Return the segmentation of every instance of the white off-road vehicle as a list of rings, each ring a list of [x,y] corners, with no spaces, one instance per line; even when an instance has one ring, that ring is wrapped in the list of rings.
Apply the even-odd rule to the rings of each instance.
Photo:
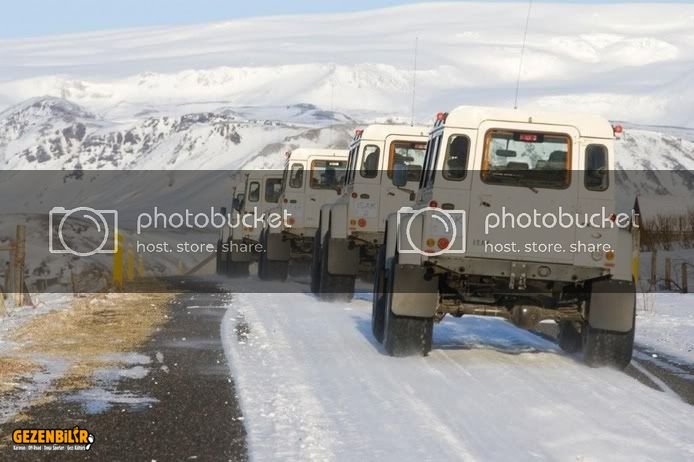
[[[561,113],[527,112],[494,108],[460,107],[447,114],[439,114],[428,141],[425,165],[414,207],[401,210],[388,216],[386,237],[375,275],[372,330],[389,355],[427,354],[431,348],[433,323],[448,314],[459,316],[466,314],[501,316],[524,328],[533,328],[540,320],[553,319],[559,324],[559,345],[570,353],[582,350],[587,364],[626,367],[630,361],[634,337],[635,299],[634,274],[638,274],[638,213],[616,210],[615,158],[615,134],[622,131],[601,117]],[[396,183],[405,184],[404,174],[396,169]]]
[[[229,276],[245,276],[249,274],[249,264],[256,260],[261,252],[260,236],[262,229],[264,216],[267,211],[278,203],[282,182],[281,174],[271,171],[250,171],[246,176],[244,186],[234,199],[232,207],[236,215],[236,219],[232,221],[228,235],[222,245],[222,265]]]
[[[297,266],[310,263],[314,237],[318,229],[321,206],[335,202],[339,190],[342,186],[347,168],[348,151],[331,149],[298,149],[288,154],[284,172],[281,192],[278,206],[268,211],[284,216],[285,211],[288,219],[273,223],[266,221],[260,240],[265,251],[259,255],[258,276],[264,280],[283,280],[287,278],[290,261]]]
[[[424,127],[399,125],[369,125],[365,130],[358,130],[350,146],[347,172],[340,196],[334,203],[321,207],[319,228],[314,239],[313,260],[311,267],[311,289],[323,299],[330,300],[337,298],[352,299],[356,278],[359,273],[371,275],[377,251],[383,240],[386,217],[404,204],[413,203],[423,164],[428,129]],[[393,184],[394,168],[397,164],[404,169],[406,181],[400,186]]]

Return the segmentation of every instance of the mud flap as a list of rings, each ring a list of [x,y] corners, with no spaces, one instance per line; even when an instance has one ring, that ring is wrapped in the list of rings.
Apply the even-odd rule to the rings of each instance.
[[[592,284],[588,320],[591,327],[597,329],[616,332],[628,332],[632,330],[634,326],[635,308],[636,297],[634,284],[630,281],[605,280],[596,282]]]
[[[356,276],[358,272],[360,257],[359,250],[357,247],[350,249],[348,239],[331,239],[325,244],[330,246],[327,253],[328,257],[327,267],[328,273],[335,275],[347,275]]]
[[[281,234],[277,233],[275,234],[271,233],[267,233],[266,248],[265,248],[267,260],[274,261],[289,261],[290,257],[290,251],[291,249],[289,241],[284,241]]]
[[[241,252],[235,251],[234,247],[238,245],[242,245],[243,241],[231,241],[230,239],[229,243],[229,260],[232,262],[250,262],[254,260],[254,255],[250,252]]]
[[[419,266],[404,265],[396,264],[393,274],[395,279],[392,282],[392,302],[391,309],[393,313],[399,316],[404,316],[430,318],[434,316],[438,303],[438,279],[434,278],[427,281],[425,278],[425,269]]]

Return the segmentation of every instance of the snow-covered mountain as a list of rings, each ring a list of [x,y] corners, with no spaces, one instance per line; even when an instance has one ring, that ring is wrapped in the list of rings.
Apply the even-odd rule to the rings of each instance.
[[[239,109],[219,108],[213,111],[143,111],[125,121],[108,120],[64,99],[46,97],[31,99],[0,113],[0,168],[17,170],[50,169],[203,169],[253,167],[280,167],[281,153],[299,146],[345,146],[351,132],[352,119],[342,114],[322,110],[310,105],[294,105],[281,108]],[[261,118],[271,113],[274,119]]]

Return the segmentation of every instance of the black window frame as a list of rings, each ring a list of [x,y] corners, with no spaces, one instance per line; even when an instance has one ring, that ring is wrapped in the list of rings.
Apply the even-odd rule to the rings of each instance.
[[[585,159],[584,160],[584,186],[588,191],[597,192],[604,192],[608,190],[610,186],[609,171],[609,149],[604,144],[592,143],[587,145],[584,152]],[[593,148],[600,148],[604,157],[604,165],[603,163],[604,173],[603,184],[598,188],[589,186],[588,182],[589,176],[589,172],[592,171],[597,170],[594,166],[589,169],[589,151]]]

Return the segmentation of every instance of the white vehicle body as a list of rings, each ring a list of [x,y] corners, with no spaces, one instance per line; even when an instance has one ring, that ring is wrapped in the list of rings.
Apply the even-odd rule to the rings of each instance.
[[[259,276],[263,279],[286,279],[289,262],[304,259],[308,260],[312,251],[314,238],[319,225],[321,206],[335,202],[343,183],[347,167],[348,151],[332,149],[298,149],[288,154],[283,176],[282,189],[277,206],[268,210],[288,218],[273,226],[266,221],[261,241],[265,249],[259,269]]]
[[[579,323],[589,318],[591,328],[633,335],[634,301],[632,277],[638,258],[638,224],[631,221],[631,211],[617,211],[614,149],[615,133],[609,122],[601,117],[579,114],[528,112],[495,108],[461,107],[440,116],[429,138],[426,163],[413,210],[389,215],[381,279],[394,270],[388,287],[376,285],[376,292],[385,293],[387,314],[391,317],[439,318],[446,314],[493,314],[507,317],[527,328],[543,318]],[[577,226],[557,226],[552,219],[564,213],[574,218]],[[598,211],[609,216],[608,223],[587,220]],[[596,306],[609,299],[611,307],[587,311],[586,304]],[[526,217],[514,224],[522,212],[541,220],[530,225]],[[500,218],[512,226],[489,226]],[[450,217],[449,227],[437,216]],[[621,227],[614,226],[619,213]],[[375,316],[380,308],[374,303]]]
[[[346,282],[333,285],[324,280],[321,287],[317,279],[322,279],[317,272],[320,259],[314,255],[314,265],[312,277],[314,291],[333,296],[338,291],[351,297],[355,278],[360,271],[367,273],[374,260],[377,249],[382,243],[386,217],[406,203],[413,203],[421,170],[428,129],[420,126],[392,125],[377,124],[358,131],[350,146],[348,170],[341,196],[332,204],[323,206],[320,213],[319,248],[313,251],[321,255],[325,251],[329,256],[323,273]],[[396,163],[408,170],[408,183],[400,187],[393,184],[392,177]]]
[[[282,177],[279,173],[271,171],[250,171],[243,174],[243,178],[240,184],[236,187],[233,195],[234,201],[230,213],[232,217],[229,224],[229,229],[223,230],[218,246],[218,260],[217,267],[219,272],[236,276],[244,276],[248,274],[248,264],[257,258],[259,242],[265,213],[277,204],[281,190]]]

